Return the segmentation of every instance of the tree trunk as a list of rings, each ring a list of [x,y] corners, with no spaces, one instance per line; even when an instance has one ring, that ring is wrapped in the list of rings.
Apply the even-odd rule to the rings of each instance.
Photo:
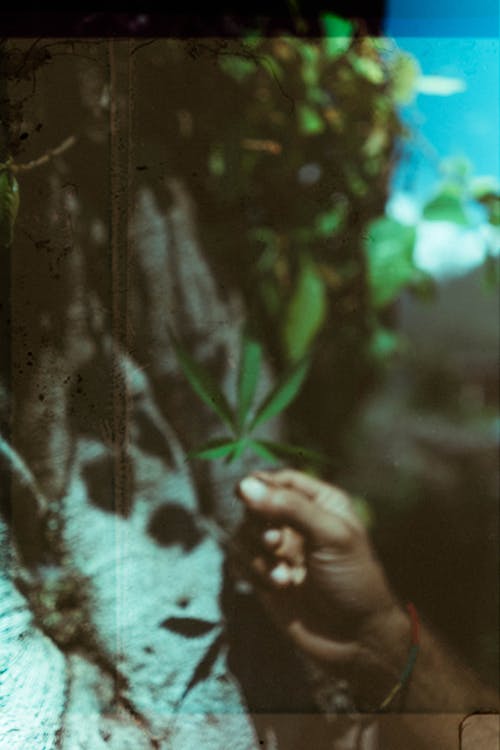
[[[338,737],[338,748],[352,747],[352,725],[344,721],[324,723],[302,665],[263,616],[252,595],[226,576],[224,538],[235,529],[242,513],[232,494],[235,482],[257,463],[244,458],[229,465],[188,460],[186,451],[219,434],[216,420],[194,395],[180,369],[167,332],[171,325],[188,345],[194,358],[212,369],[230,400],[235,387],[240,332],[245,313],[241,299],[222,290],[204,253],[189,188],[179,175],[138,169],[148,154],[161,153],[161,119],[156,126],[155,142],[143,143],[135,107],[142,94],[136,83],[150,59],[132,56],[132,42],[12,42],[11,107],[23,100],[22,117],[12,123],[12,139],[27,133],[19,161],[29,161],[49,152],[72,135],[76,144],[41,166],[19,173],[22,204],[10,257],[10,358],[4,358],[4,382],[10,395],[10,433],[1,438],[0,453],[8,481],[2,500],[0,563],[1,704],[0,745],[1,750],[150,749],[291,748],[320,747]],[[274,425],[267,436],[278,436],[281,427]],[[272,382],[269,367],[261,387]],[[297,714],[280,721],[276,714]]]

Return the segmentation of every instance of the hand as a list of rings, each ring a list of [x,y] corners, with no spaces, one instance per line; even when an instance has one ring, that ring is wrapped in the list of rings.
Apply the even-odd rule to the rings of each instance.
[[[388,622],[404,623],[399,606],[389,587],[381,566],[375,556],[364,528],[357,516],[347,495],[337,488],[293,470],[282,470],[275,472],[259,472],[242,480],[236,490],[249,511],[249,519],[243,528],[240,540],[247,549],[248,566],[260,597],[273,620],[286,632],[300,649],[320,662],[338,665],[356,663],[372,644],[375,651],[378,634]]]

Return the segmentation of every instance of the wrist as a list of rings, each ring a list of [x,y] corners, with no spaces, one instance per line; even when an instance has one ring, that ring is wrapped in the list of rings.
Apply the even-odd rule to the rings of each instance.
[[[349,678],[353,686],[360,708],[371,709],[378,708],[387,694],[398,681],[408,658],[411,641],[411,623],[407,611],[395,600],[391,606],[373,615],[362,628],[350,668]]]

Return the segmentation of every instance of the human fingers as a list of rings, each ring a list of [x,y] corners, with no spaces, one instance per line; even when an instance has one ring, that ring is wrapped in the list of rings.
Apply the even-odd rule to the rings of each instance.
[[[275,577],[279,583],[288,583],[285,579],[289,578],[291,583],[298,585],[304,581],[306,575],[304,541],[302,535],[288,526],[277,528],[267,528],[254,516],[249,516],[244,520],[232,542],[232,547],[235,548],[241,559],[244,554],[246,564],[250,566],[253,559],[265,561],[265,566],[258,562],[256,566],[256,572]],[[279,563],[285,563],[285,568],[279,567]],[[287,576],[283,576],[282,570],[287,571]],[[275,567],[278,572],[273,574]]]
[[[339,545],[350,541],[350,532],[343,519],[327,510],[319,503],[311,502],[311,498],[302,492],[290,487],[286,487],[268,482],[254,475],[247,477],[240,482],[237,489],[238,493],[249,509],[270,523],[280,521],[293,527],[306,536],[308,544],[315,546],[320,546],[332,544]]]
[[[293,469],[283,469],[275,471],[258,471],[253,475],[269,484],[295,490],[302,493],[315,503],[328,511],[339,515],[350,524],[360,527],[360,523],[348,494],[338,487]]]
[[[254,584],[259,588],[266,588],[283,589],[300,584],[305,579],[305,568],[298,569],[290,566],[284,561],[277,562],[263,555],[252,555],[240,550],[240,553],[232,558],[230,565],[232,571],[238,576]]]
[[[268,528],[263,531],[261,535],[262,542],[266,549],[270,552],[277,558],[286,560],[290,565],[300,565],[304,564],[305,552],[305,544],[303,536],[290,526],[283,526],[279,528]]]

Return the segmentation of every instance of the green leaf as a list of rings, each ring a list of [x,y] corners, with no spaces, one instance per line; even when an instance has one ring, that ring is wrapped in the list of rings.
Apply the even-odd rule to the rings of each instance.
[[[351,61],[353,69],[361,76],[365,78],[372,83],[376,85],[382,84],[385,79],[385,74],[381,65],[373,59],[366,57],[359,57],[352,54]]]
[[[445,189],[426,204],[423,210],[423,218],[430,221],[445,221],[454,223],[458,225],[467,226],[469,222],[460,196],[450,190]]]
[[[322,237],[328,237],[334,234],[340,227],[345,216],[345,204],[341,204],[340,206],[327,212],[317,215],[315,222],[315,230],[318,235]]]
[[[331,463],[331,459],[318,452],[299,446],[283,443],[279,443],[261,439],[252,442],[257,444],[267,450],[272,454],[278,457],[291,456],[316,463]]]
[[[219,66],[223,72],[229,75],[239,83],[256,71],[257,67],[255,61],[246,56],[232,55],[225,55],[221,54],[218,58]]]
[[[325,128],[325,122],[318,112],[310,106],[303,104],[297,110],[299,122],[299,128],[302,133],[306,135],[314,135],[322,132]]]
[[[232,463],[239,458],[240,458],[244,451],[248,445],[248,441],[246,439],[242,439],[237,441],[234,446],[234,450],[232,455],[228,457],[228,463]]]
[[[325,54],[331,59],[338,57],[346,51],[350,46],[353,32],[353,24],[349,21],[330,13],[326,13],[321,16],[321,24],[323,28],[325,37],[324,44]]]
[[[270,450],[269,450],[263,445],[261,441],[257,441],[251,440],[248,444],[249,448],[257,455],[265,460],[274,464],[279,463],[280,458]]]
[[[406,226],[390,218],[383,218],[371,223],[365,247],[367,255],[369,280],[372,292],[372,297],[375,307],[382,307],[393,301],[405,286],[412,283],[417,279],[419,272],[413,261],[413,254],[416,232],[414,227]]]
[[[171,330],[169,332],[173,347],[180,365],[186,377],[194,391],[205,404],[210,408],[229,426],[234,430],[234,418],[230,407],[224,395],[210,375],[205,369],[198,365],[177,339]]]
[[[242,340],[242,345],[238,386],[238,424],[241,429],[244,425],[250,411],[257,386],[260,369],[262,354],[262,349],[260,343],[248,334],[244,334]]]
[[[305,359],[293,368],[291,372],[280,381],[276,387],[266,398],[260,407],[251,425],[251,430],[266,421],[274,417],[285,409],[294,399],[300,390],[307,375],[310,363],[309,359]]]
[[[219,439],[215,439],[206,443],[199,448],[189,452],[188,456],[206,460],[210,460],[232,456],[239,442],[228,436]]]
[[[296,287],[287,309],[284,327],[284,343],[287,357],[290,361],[295,362],[303,358],[324,322],[327,309],[327,296],[325,282],[318,272],[314,262],[309,258],[305,258],[302,262]]]
[[[382,362],[386,361],[388,359],[400,349],[401,341],[400,337],[396,332],[383,328],[379,327],[374,333],[371,340],[369,349],[373,358]]]
[[[0,172],[0,245],[4,247],[10,247],[13,240],[13,232],[19,206],[19,187],[16,178],[8,168],[3,168]]]
[[[302,59],[302,71],[301,69],[302,78],[306,86],[316,86],[319,81],[319,69],[318,65],[319,57],[319,52],[318,48],[310,44],[303,44],[300,48]]]
[[[420,73],[420,67],[418,61],[411,55],[407,53],[399,53],[391,63],[391,75],[392,92],[395,103],[403,105],[409,103],[414,99],[416,92],[416,83]]]
[[[208,157],[208,168],[211,174],[217,177],[224,175],[226,171],[226,161],[225,156],[223,150],[220,146],[214,146],[211,150]]]

